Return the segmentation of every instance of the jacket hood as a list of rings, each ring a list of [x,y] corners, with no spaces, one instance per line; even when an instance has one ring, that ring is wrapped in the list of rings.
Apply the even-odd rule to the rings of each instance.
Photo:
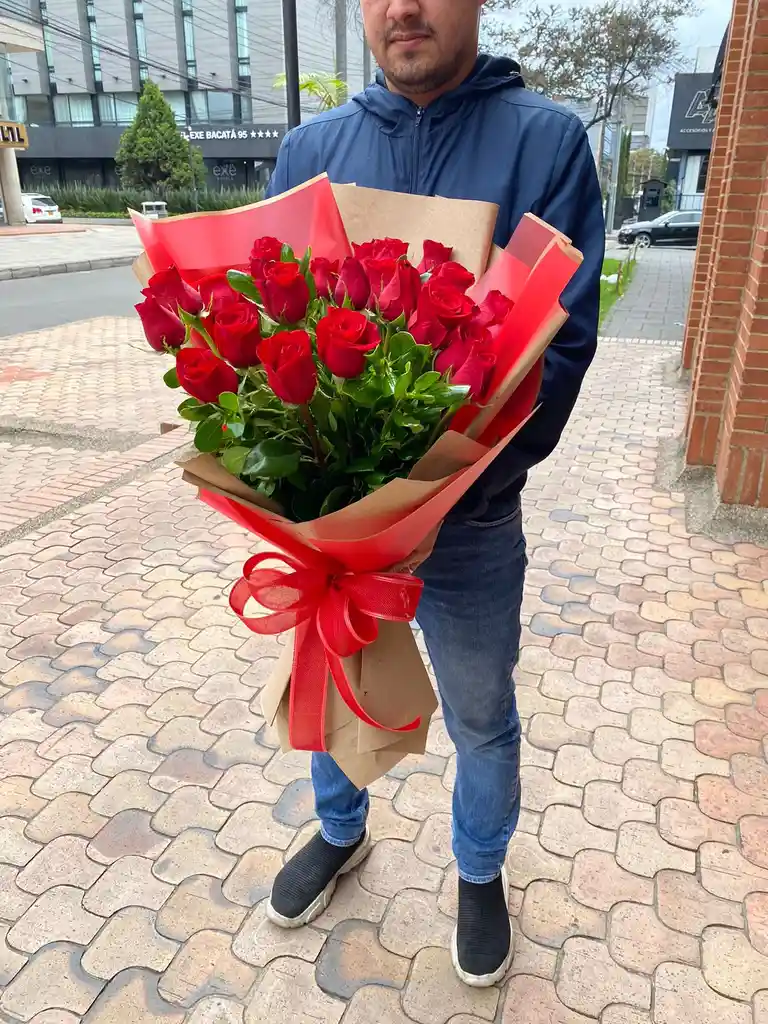
[[[441,96],[429,106],[430,114],[448,114],[459,108],[466,100],[496,91],[512,88],[523,88],[524,84],[519,65],[510,58],[480,55],[472,72],[462,84],[452,91]],[[393,126],[405,116],[412,117],[416,106],[413,102],[390,91],[387,87],[383,72],[379,70],[376,75],[376,80],[361,93],[354,97],[353,101],[384,122]]]

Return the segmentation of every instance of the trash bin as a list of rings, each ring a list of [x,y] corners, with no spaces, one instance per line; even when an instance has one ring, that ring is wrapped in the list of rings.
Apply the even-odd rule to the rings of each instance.
[[[167,207],[167,203],[163,201],[150,201],[142,203],[142,214],[150,219],[161,219],[168,217]]]

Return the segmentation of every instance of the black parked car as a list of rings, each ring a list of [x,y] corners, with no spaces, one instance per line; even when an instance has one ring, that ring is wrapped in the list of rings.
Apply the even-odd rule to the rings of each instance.
[[[618,232],[618,242],[623,245],[631,245],[636,242],[642,249],[657,244],[673,244],[693,246],[697,245],[701,220],[701,210],[695,211],[676,211],[664,214],[654,220],[623,225]]]

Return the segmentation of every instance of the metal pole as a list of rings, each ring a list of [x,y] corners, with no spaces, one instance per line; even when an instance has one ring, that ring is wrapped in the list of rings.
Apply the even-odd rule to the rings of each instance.
[[[282,0],[282,9],[284,36],[287,109],[288,128],[294,128],[301,123],[299,67],[298,34],[296,0]]]
[[[336,0],[335,7],[335,73],[337,78],[346,84],[348,77],[348,57],[347,34],[348,25],[347,18],[347,7],[346,0]],[[340,89],[337,99],[339,106],[347,100],[346,87]]]

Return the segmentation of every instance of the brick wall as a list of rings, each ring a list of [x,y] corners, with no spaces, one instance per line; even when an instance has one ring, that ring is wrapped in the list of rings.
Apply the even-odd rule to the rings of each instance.
[[[686,434],[686,460],[689,465],[714,466],[722,501],[768,507],[768,0],[735,0],[728,53],[724,70],[715,136],[713,145],[683,355],[683,364],[692,371],[692,387]]]

